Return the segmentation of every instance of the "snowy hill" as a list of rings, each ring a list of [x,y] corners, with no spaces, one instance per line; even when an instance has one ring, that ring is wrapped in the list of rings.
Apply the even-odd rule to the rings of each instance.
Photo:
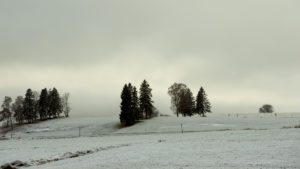
[[[13,138],[19,138],[23,139],[30,138],[28,139],[57,138],[70,138],[79,136],[79,128],[80,130],[80,136],[97,136],[105,134],[109,134],[119,129],[119,119],[112,117],[103,117],[75,117],[55,119],[37,123],[25,125],[18,127],[13,131]],[[11,137],[11,132],[6,133],[6,137]]]
[[[141,122],[128,128],[119,129],[119,122],[116,117],[79,117],[63,118],[19,127],[12,134],[14,139],[0,141],[0,165],[18,160],[28,164],[30,168],[136,168],[300,168],[299,160],[300,154],[299,142],[300,138],[300,130],[293,128],[282,128],[286,126],[300,125],[300,114],[260,114],[230,114],[209,114],[208,118],[192,117],[159,117]],[[5,137],[10,137],[11,133],[7,133]],[[81,137],[79,137],[79,127]]]
[[[95,117],[75,117],[56,119],[46,121],[22,126],[15,129],[12,134],[12,137],[16,139],[31,139],[54,138],[71,138],[80,136],[87,137],[92,137],[108,135],[129,134],[142,134],[165,133],[181,133],[183,128],[184,133],[185,132],[219,131],[228,130],[241,130],[246,129],[250,130],[259,129],[261,130],[266,129],[279,129],[285,126],[292,126],[300,124],[300,114],[296,113],[291,114],[279,114],[276,116],[272,114],[210,114],[205,118],[196,116],[192,117],[177,117],[173,116],[165,117],[159,117],[143,121],[133,126],[121,129],[119,129],[119,122],[118,117],[111,116]],[[11,133],[9,132],[5,134],[7,138],[11,138]]]

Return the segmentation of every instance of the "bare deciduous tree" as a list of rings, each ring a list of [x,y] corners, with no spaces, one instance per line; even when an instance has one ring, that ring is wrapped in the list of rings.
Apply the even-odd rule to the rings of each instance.
[[[71,109],[70,107],[69,100],[70,94],[68,93],[64,93],[62,97],[62,101],[63,111],[65,115],[65,117],[69,117],[69,113]]]
[[[23,123],[25,118],[23,113],[24,107],[23,102],[24,104],[24,100],[23,96],[18,96],[15,100],[15,101],[12,106],[12,109],[15,114],[14,113],[14,117],[15,117],[17,122],[20,124],[22,124]]]
[[[181,93],[187,89],[187,86],[185,84],[181,83],[174,83],[173,85],[168,88],[168,94],[170,95],[171,99],[171,108],[177,116],[178,118],[179,114],[179,110],[180,98]]]
[[[10,124],[12,128],[12,115],[11,106],[12,98],[8,96],[5,96],[5,98],[1,107],[2,107],[2,111],[0,111],[0,121],[6,120],[7,124],[6,127],[10,126],[8,125]]]

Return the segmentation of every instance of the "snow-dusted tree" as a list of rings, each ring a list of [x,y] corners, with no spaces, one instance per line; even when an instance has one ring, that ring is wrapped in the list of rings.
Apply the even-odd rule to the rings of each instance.
[[[65,117],[69,117],[69,113],[71,109],[69,101],[70,93],[64,93],[61,99],[63,110]]]
[[[195,110],[198,115],[199,113],[199,115],[204,117],[207,112],[211,112],[211,106],[206,94],[203,88],[204,87],[201,87],[198,93],[196,100],[196,105]]]
[[[127,86],[129,85],[125,84],[122,91],[121,96],[121,101],[120,110],[121,108],[120,117],[120,121],[122,126],[129,126],[134,124],[135,122],[135,115],[133,111],[132,110],[132,96],[131,89]]]
[[[181,90],[179,102],[178,112],[184,116],[192,116],[193,114],[194,109],[195,107],[195,103],[193,95],[191,91],[187,87],[187,90]]]
[[[140,111],[144,114],[146,119],[153,117],[153,112],[154,108],[152,98],[152,88],[151,90],[150,86],[146,80],[144,80],[141,85],[140,88],[140,95],[139,99],[140,107]]]
[[[48,92],[46,88],[44,88],[44,90],[43,88],[39,97],[38,103],[39,113],[40,119],[43,120],[47,118],[47,114],[49,107]]]
[[[168,94],[170,95],[171,99],[171,108],[177,116],[178,118],[179,114],[179,104],[182,91],[184,91],[188,88],[187,87],[185,84],[181,83],[174,83],[173,85],[168,88]]]
[[[273,111],[274,113],[273,106],[269,104],[266,104],[262,106],[259,110],[260,113],[273,113]]]
[[[12,109],[11,104],[12,101],[11,97],[7,96],[5,96],[3,103],[1,107],[2,107],[2,111],[0,111],[0,121],[5,121],[6,119],[6,127],[13,126],[12,121],[12,114],[11,107]]]
[[[19,125],[23,123],[25,119],[24,114],[24,100],[23,96],[18,96],[15,100],[15,101],[12,106],[12,109],[14,113],[14,116]]]
[[[36,119],[35,104],[34,96],[32,90],[30,89],[29,88],[26,92],[24,103],[24,116],[28,123],[30,123],[34,122],[34,119]]]

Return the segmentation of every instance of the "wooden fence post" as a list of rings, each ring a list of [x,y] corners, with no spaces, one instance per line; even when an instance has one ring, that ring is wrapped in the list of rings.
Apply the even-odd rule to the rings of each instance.
[[[183,135],[183,124],[181,122],[181,131]]]

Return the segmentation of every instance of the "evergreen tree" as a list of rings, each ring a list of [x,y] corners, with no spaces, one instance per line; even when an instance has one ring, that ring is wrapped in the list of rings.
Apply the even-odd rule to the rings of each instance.
[[[140,113],[139,106],[139,99],[137,94],[137,90],[136,87],[133,87],[132,96],[132,108],[131,108],[135,116],[135,120],[138,120],[143,119],[143,115],[144,114]]]
[[[133,88],[134,88],[132,84],[130,83],[129,82],[127,86],[131,94],[133,93]]]
[[[26,92],[24,103],[24,107],[23,112],[25,120],[27,120],[28,123],[32,123],[34,121],[36,114],[35,115],[35,110],[34,97],[33,93],[31,89],[28,89]]]
[[[46,88],[45,88],[43,89],[42,89],[39,100],[38,99],[39,111],[40,119],[43,120],[47,118],[47,113],[49,105],[48,96],[48,92]]]
[[[189,90],[191,89],[186,89],[188,90],[182,90],[180,94],[179,109],[180,110],[178,110],[181,115],[182,113],[182,116],[192,116],[193,114],[193,112],[195,108],[195,103],[193,95],[191,91]]]
[[[48,103],[46,112],[47,118],[48,119],[50,119],[52,117],[52,113],[50,109],[50,107],[52,100],[52,96],[51,95],[52,91],[53,90],[49,89],[47,97],[47,101]]]
[[[126,84],[125,84],[122,91],[121,96],[121,103],[120,107],[121,111],[120,116],[120,121],[123,127],[124,126],[129,126],[134,124],[135,122],[135,115],[133,111],[132,110],[132,98],[131,87]]]
[[[154,109],[152,102],[153,104],[152,98],[151,100],[152,95],[150,86],[146,80],[144,80],[141,85],[140,88],[140,96],[139,100],[140,104],[140,111],[144,114],[146,119],[153,117],[153,107]]]
[[[56,88],[52,88],[54,89],[50,91],[49,96],[49,113],[51,117],[55,117],[53,118],[59,117],[60,113],[62,113],[62,107],[61,102],[60,98],[61,99],[58,92]]]
[[[204,87],[201,87],[198,93],[196,101],[197,101],[195,110],[198,115],[199,113],[199,115],[204,117],[206,112],[211,112],[211,106],[206,94],[203,88]]]
[[[24,113],[24,98],[22,96],[18,96],[15,100],[15,104],[14,102],[12,108],[15,113],[14,116],[19,125],[22,124],[23,124],[24,120],[25,120]]]
[[[139,99],[137,95],[137,91],[135,86],[133,86],[130,82],[128,85],[128,88],[131,94],[131,110],[134,114],[135,118],[135,120],[139,120],[140,119],[139,116],[140,116],[139,113]]]
[[[5,96],[5,98],[1,107],[2,107],[2,111],[0,111],[0,121],[6,120],[7,126],[6,124],[7,128],[10,124],[12,128],[12,117],[11,104],[12,100],[11,97],[7,96]]]

